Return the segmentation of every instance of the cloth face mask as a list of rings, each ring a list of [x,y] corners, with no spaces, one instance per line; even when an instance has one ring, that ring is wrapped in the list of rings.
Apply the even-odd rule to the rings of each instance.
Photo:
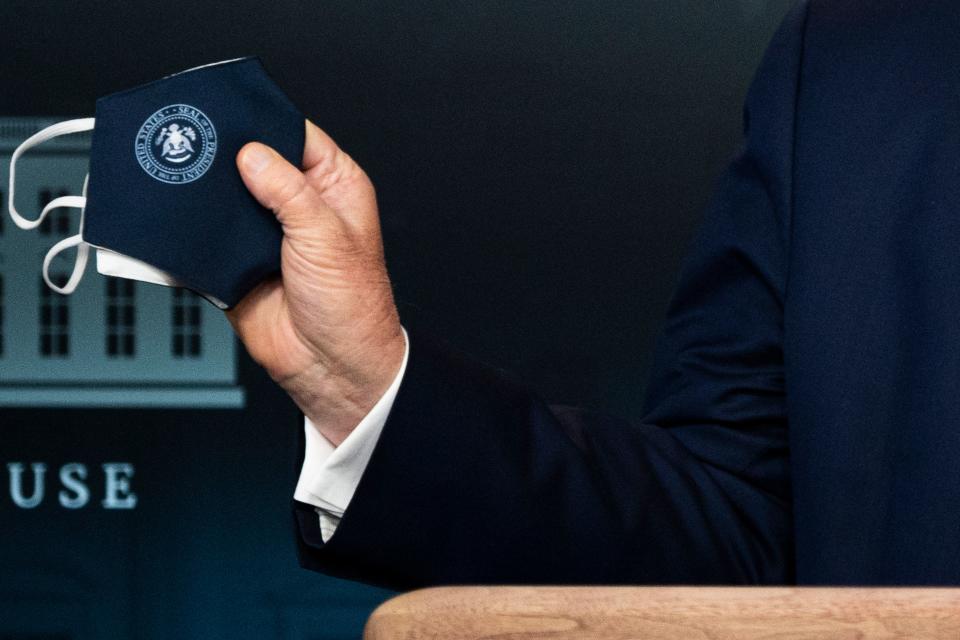
[[[254,56],[197,67],[147,84],[97,99],[95,117],[57,123],[31,136],[15,150],[10,160],[8,210],[13,221],[22,229],[37,228],[52,209],[67,207],[81,210],[79,234],[57,242],[44,257],[42,272],[47,286],[60,293],[71,294],[81,281],[91,247],[96,248],[97,270],[102,274],[191,289],[224,310],[231,307],[260,282],[279,272],[282,231],[274,216],[249,194],[235,165],[236,154],[245,143],[255,140],[269,145],[295,166],[301,165],[305,131],[304,118]],[[50,201],[35,219],[24,218],[15,207],[15,164],[26,150],[56,136],[93,129],[89,170],[81,195],[63,196]],[[53,283],[48,275],[51,262],[60,253],[75,246],[77,251],[74,267],[66,284]]]

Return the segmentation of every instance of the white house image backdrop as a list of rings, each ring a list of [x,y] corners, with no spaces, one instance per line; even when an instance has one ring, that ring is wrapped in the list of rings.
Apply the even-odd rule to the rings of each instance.
[[[84,278],[73,295],[64,296],[49,290],[40,278],[43,255],[59,239],[78,232],[79,209],[55,209],[39,229],[24,232],[13,224],[7,213],[8,161],[17,144],[55,119],[27,118],[0,118],[0,190],[2,205],[0,220],[0,406],[77,407],[243,407],[244,393],[237,383],[235,338],[222,312],[191,292],[135,281],[102,276],[96,272],[92,255]],[[80,194],[87,169],[90,132],[58,137],[31,150],[17,162],[17,208],[33,218],[50,199],[65,194]],[[64,283],[72,268],[73,253],[69,251],[52,263],[53,279]]]

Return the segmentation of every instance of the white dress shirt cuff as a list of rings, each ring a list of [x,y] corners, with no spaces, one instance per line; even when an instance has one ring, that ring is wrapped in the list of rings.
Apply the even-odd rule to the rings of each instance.
[[[305,456],[294,497],[298,501],[315,506],[320,519],[321,534],[325,542],[331,537],[354,494],[378,440],[394,402],[406,369],[409,353],[409,340],[406,331],[402,329],[405,341],[405,352],[398,372],[388,389],[364,418],[340,445],[335,447],[324,437],[308,418],[304,418],[305,442]]]

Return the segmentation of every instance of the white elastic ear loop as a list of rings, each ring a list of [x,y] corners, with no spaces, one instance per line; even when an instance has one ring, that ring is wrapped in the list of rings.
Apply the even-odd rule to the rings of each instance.
[[[81,208],[81,216],[78,234],[64,239],[58,242],[50,248],[44,258],[42,269],[42,277],[47,286],[58,293],[68,295],[75,290],[83,276],[89,258],[90,245],[84,241],[82,237],[87,188],[90,175],[86,175],[81,196],[65,196],[54,200],[46,207],[41,215],[41,219],[49,208],[58,200],[70,200],[70,204],[65,203],[59,206]],[[49,276],[49,267],[55,257],[65,250],[74,246],[78,247],[73,270],[67,282],[62,286],[56,285]]]
[[[20,156],[31,148],[58,136],[62,135],[90,130],[94,128],[95,118],[81,118],[57,123],[45,128],[31,136],[18,146],[11,156],[9,171],[8,207],[10,216],[16,225],[22,229],[32,229],[40,225],[49,211],[58,207],[77,207],[82,208],[84,206],[75,204],[77,196],[63,196],[55,199],[44,207],[38,218],[32,220],[26,218],[19,214],[15,207],[15,179],[16,163]]]
[[[78,234],[66,238],[54,244],[44,257],[42,272],[43,279],[47,286],[58,293],[66,295],[71,294],[76,288],[82,278],[88,259],[90,246],[82,240],[82,235]],[[49,266],[54,258],[63,251],[74,246],[78,247],[77,254],[73,270],[68,280],[63,286],[59,286],[52,282],[49,273]]]

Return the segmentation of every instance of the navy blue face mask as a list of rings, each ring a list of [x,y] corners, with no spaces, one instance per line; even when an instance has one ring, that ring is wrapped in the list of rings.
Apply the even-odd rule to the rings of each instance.
[[[10,167],[9,212],[15,223],[26,230],[38,226],[51,210],[62,207],[81,209],[80,233],[54,244],[43,261],[43,274],[48,286],[61,293],[71,293],[81,280],[91,246],[97,250],[97,269],[100,273],[194,290],[221,308],[231,308],[259,282],[279,272],[282,231],[273,214],[262,207],[246,190],[235,164],[236,154],[245,143],[256,140],[272,147],[295,166],[301,166],[305,131],[305,119],[253,56],[195,68],[134,88],[98,99],[94,117],[58,123],[30,137],[12,154]],[[14,203],[16,161],[28,149],[58,135],[93,129],[89,173],[81,195],[56,198],[33,220],[19,214]],[[74,246],[78,250],[73,272],[65,284],[51,282],[47,271],[55,255]]]

